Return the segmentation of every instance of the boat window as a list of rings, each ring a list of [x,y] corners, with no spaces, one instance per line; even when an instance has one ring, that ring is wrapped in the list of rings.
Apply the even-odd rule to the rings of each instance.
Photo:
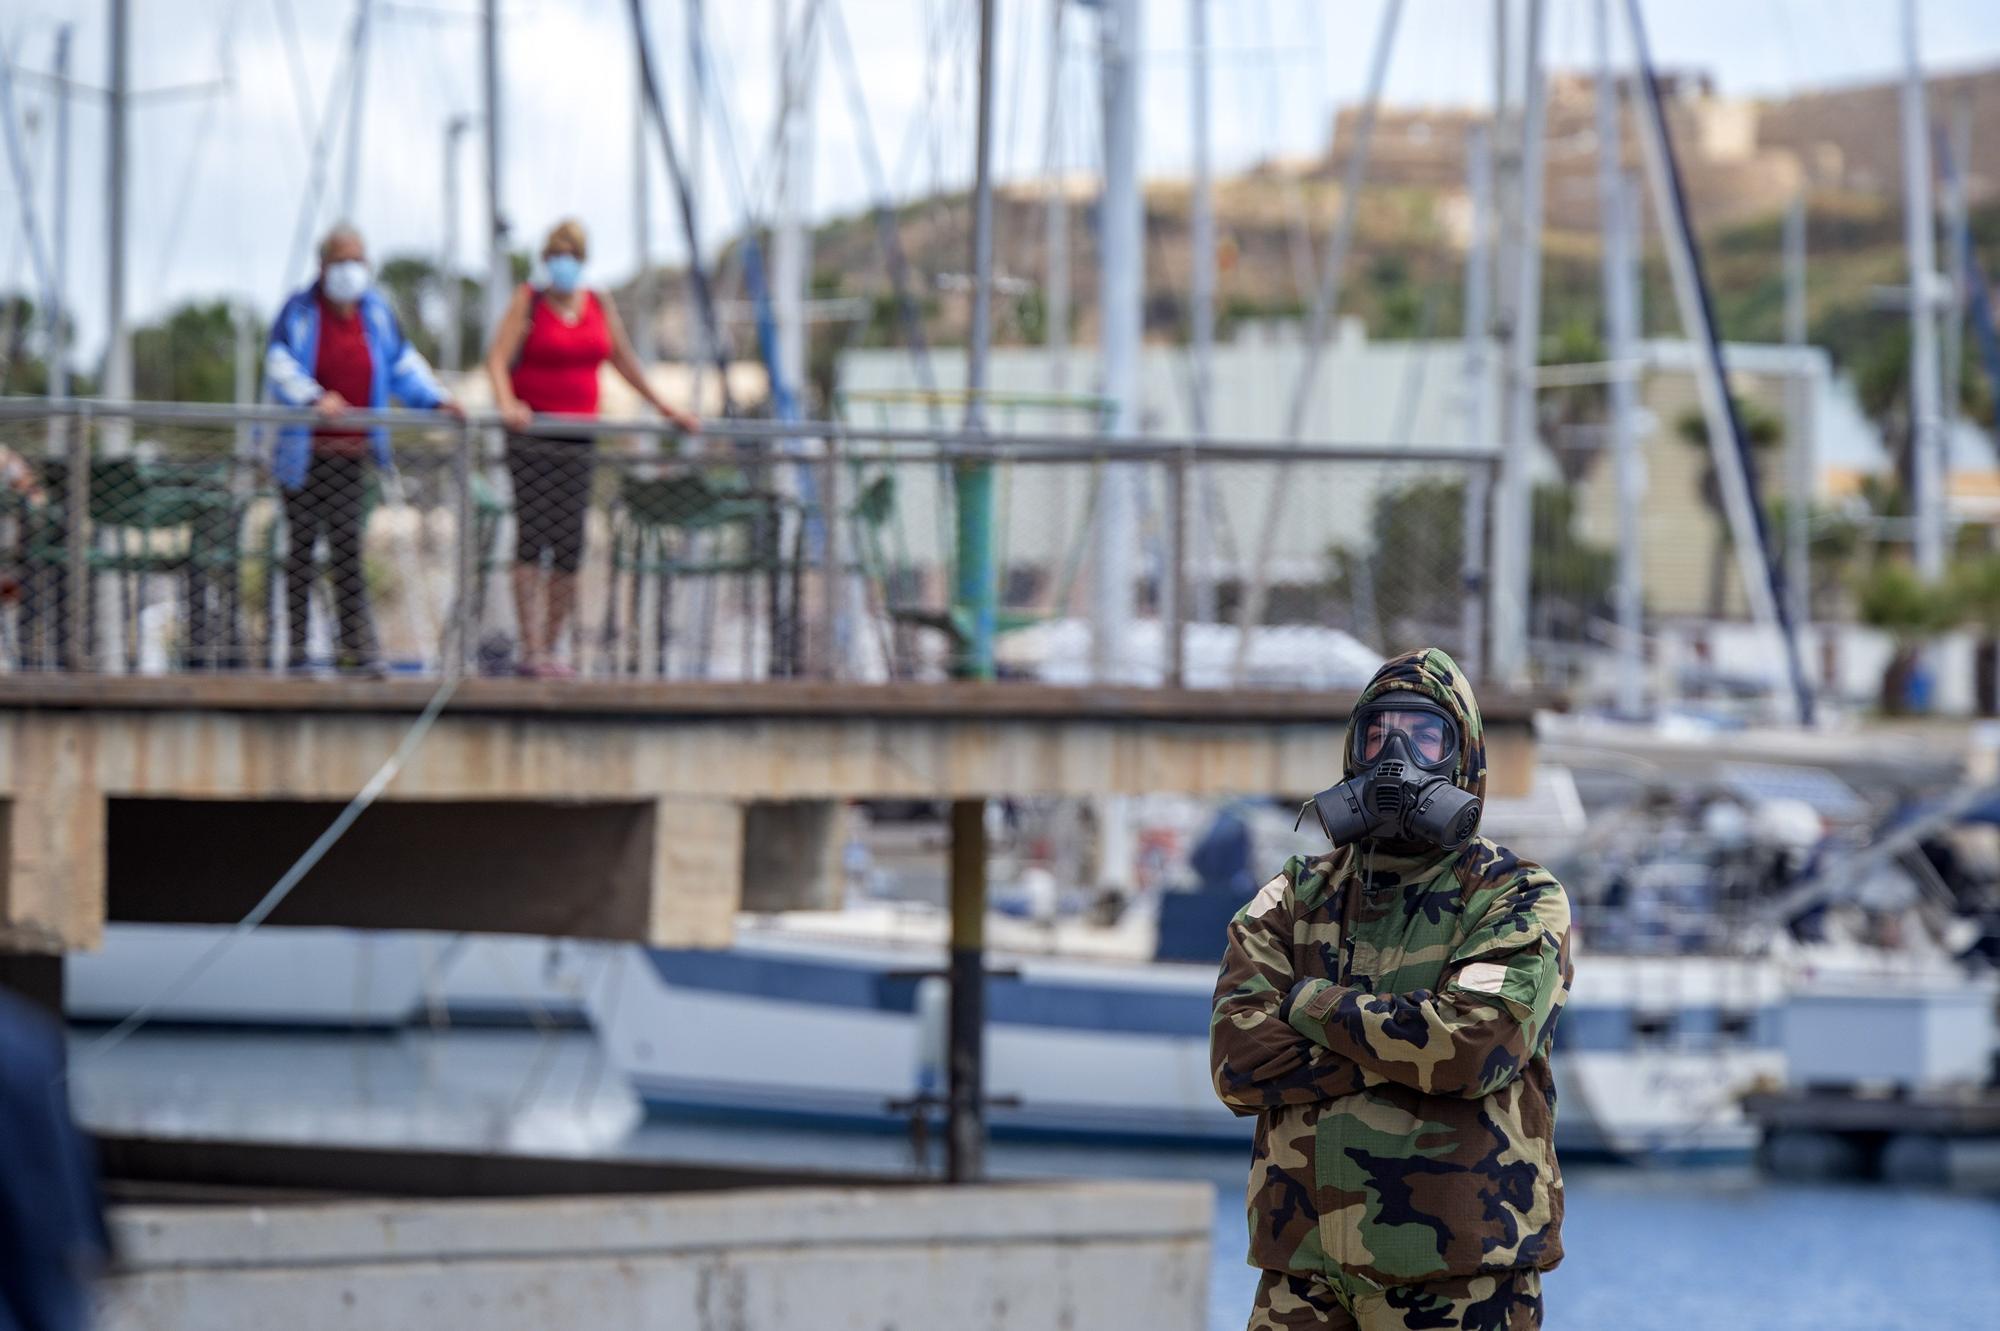
[[[1664,1040],[1672,1035],[1675,1024],[1673,1014],[1666,1012],[1651,1012],[1635,1011],[1632,1016],[1632,1030],[1641,1040],[1652,1041]]]

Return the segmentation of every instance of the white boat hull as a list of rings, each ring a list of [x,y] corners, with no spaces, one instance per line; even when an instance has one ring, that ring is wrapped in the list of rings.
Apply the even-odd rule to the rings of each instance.
[[[627,953],[591,1004],[601,1037],[642,1098],[655,1108],[794,1118],[888,1128],[909,1121],[912,1099],[942,1090],[937,996],[891,994],[895,977],[915,967],[911,958],[847,944],[747,938],[731,954]],[[1000,1132],[1145,1140],[1247,1142],[1250,1126],[1221,1107],[1210,1088],[1206,1018],[1214,971],[1202,966],[1092,964],[1001,957],[1019,976],[990,985],[986,1067],[991,1125]],[[1558,1033],[1558,1143],[1565,1151],[1655,1160],[1742,1157],[1754,1148],[1757,1134],[1737,1101],[1753,1085],[1782,1080],[1783,1060],[1774,1045],[1778,986],[1758,974],[1718,972],[1708,959],[1647,959],[1636,975],[1618,959],[1602,959],[1591,967],[1606,981],[1603,996],[1574,995],[1563,1020],[1585,1038],[1567,1043]],[[1635,1008],[1625,990],[1672,972],[1685,993],[1678,1009]],[[1050,1012],[1067,1000],[1085,1011]]]

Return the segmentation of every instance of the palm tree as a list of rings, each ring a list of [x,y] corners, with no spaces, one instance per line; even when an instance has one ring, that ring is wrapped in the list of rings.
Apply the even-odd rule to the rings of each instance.
[[[1705,459],[1700,484],[1700,492],[1705,505],[1715,518],[1715,537],[1710,566],[1708,614],[1711,619],[1720,619],[1724,612],[1731,535],[1722,499],[1719,479],[1709,447],[1709,437],[1705,415],[1697,409],[1682,414],[1676,424],[1677,433],[1683,442],[1703,450]],[[1752,450],[1761,453],[1777,443],[1783,433],[1782,423],[1774,414],[1740,397],[1732,396],[1738,420]]]

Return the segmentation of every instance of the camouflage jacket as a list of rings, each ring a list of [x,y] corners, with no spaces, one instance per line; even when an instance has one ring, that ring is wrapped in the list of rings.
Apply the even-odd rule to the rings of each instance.
[[[1567,897],[1550,873],[1481,837],[1458,852],[1399,858],[1366,843],[1311,861],[1294,858],[1234,918],[1215,996],[1210,1057],[1217,1093],[1237,1113],[1258,1116],[1248,1196],[1251,1265],[1325,1277],[1355,1291],[1494,1270],[1554,1267],[1561,1258],[1562,1182],[1553,1147],[1555,1092],[1548,1059],[1556,1021],[1570,983]],[[1465,738],[1456,783],[1484,796],[1485,762],[1480,718],[1469,687],[1447,654],[1430,650],[1389,661],[1361,697],[1365,701],[1394,688],[1415,688],[1457,715]]]

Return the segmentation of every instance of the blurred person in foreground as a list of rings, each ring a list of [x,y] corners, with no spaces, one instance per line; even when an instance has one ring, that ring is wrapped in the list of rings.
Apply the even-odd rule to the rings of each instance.
[[[1448,654],[1432,648],[1387,661],[1360,696],[1349,724],[1342,781],[1310,804],[1334,845],[1322,858],[1293,857],[1231,922],[1211,1022],[1211,1063],[1217,1094],[1238,1115],[1258,1115],[1248,1192],[1250,1263],[1263,1269],[1249,1328],[1533,1330],[1542,1324],[1541,1273],[1560,1262],[1563,1186],[1553,1144],[1555,1094],[1548,1054],[1571,979],[1568,897],[1549,872],[1476,835],[1487,773],[1481,718],[1470,686]]]
[[[92,1151],[71,1118],[63,1077],[64,1056],[61,1031],[53,1021],[7,992],[0,992],[0,1327],[8,1331],[83,1331],[89,1321],[89,1285],[106,1264],[109,1248]]]
[[[700,429],[698,418],[669,404],[650,386],[613,303],[582,283],[588,245],[582,223],[568,218],[552,228],[541,251],[547,284],[518,288],[488,347],[485,364],[502,418],[509,430],[507,449],[517,532],[513,586],[521,641],[517,670],[528,677],[564,677],[573,672],[552,657],[576,603],[576,576],[582,557],[594,462],[594,438],[582,430],[530,432],[533,415],[596,417],[599,410],[599,369],[606,361],[655,410],[686,433]],[[546,554],[550,565],[545,577],[540,563]]]
[[[345,224],[334,227],[321,242],[318,279],[288,298],[272,327],[265,360],[267,390],[279,404],[313,408],[320,424],[285,426],[278,435],[272,470],[282,492],[288,539],[284,568],[291,670],[308,672],[308,622],[315,547],[325,536],[337,633],[337,668],[376,677],[384,675],[369,601],[364,556],[364,534],[374,470],[393,465],[388,431],[337,424],[351,410],[381,410],[393,403],[463,416],[420,352],[405,337],[388,301],[375,290],[363,238]]]

